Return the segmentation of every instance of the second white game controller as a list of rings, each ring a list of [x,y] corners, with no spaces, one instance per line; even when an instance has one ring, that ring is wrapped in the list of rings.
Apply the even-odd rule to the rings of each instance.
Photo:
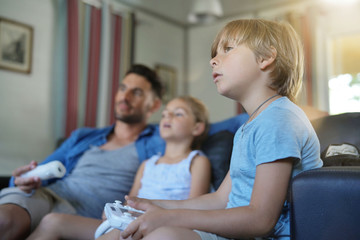
[[[40,178],[42,180],[47,180],[53,178],[60,178],[64,176],[66,172],[66,168],[64,166],[60,161],[56,160],[43,165],[38,166],[32,170],[25,173],[20,176],[23,177],[31,177],[36,176]]]
[[[134,220],[138,217],[142,215],[144,212],[140,210],[135,209],[128,206],[123,206],[121,201],[116,200],[114,203],[106,203],[104,208],[104,212],[107,218],[97,229],[94,235],[95,239],[99,237],[105,233],[115,228],[121,230],[121,231],[125,230],[128,225]]]

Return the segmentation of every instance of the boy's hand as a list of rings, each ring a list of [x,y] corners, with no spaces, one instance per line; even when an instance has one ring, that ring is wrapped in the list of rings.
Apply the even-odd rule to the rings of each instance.
[[[146,213],[139,217],[134,221],[130,224],[128,226],[121,234],[122,238],[126,239],[131,236],[132,240],[142,239],[145,236],[157,228],[161,226],[165,226],[167,221],[164,221],[167,211],[157,205],[153,204],[151,200],[139,198],[135,197],[125,196],[126,201],[129,206],[139,210],[145,211]]]
[[[35,161],[31,161],[30,164],[20,167],[14,170],[12,175],[15,177],[14,181],[15,185],[19,187],[22,191],[30,193],[33,189],[39,188],[41,185],[41,181],[39,177],[26,177],[28,178],[21,177],[21,175],[37,167],[37,162]]]
[[[144,238],[147,235],[156,229],[160,227],[168,225],[168,220],[172,219],[171,214],[172,210],[168,210],[162,209],[159,207],[155,207],[159,209],[154,210],[154,209],[148,211],[129,224],[127,228],[121,233],[121,237],[124,239],[131,237],[132,240],[136,240]]]

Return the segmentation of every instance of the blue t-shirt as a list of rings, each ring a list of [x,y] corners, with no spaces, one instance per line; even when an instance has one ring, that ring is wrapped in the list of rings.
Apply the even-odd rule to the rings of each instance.
[[[231,208],[249,205],[255,178],[256,166],[274,161],[291,157],[300,159],[293,164],[292,178],[293,177],[303,171],[321,167],[323,163],[320,157],[320,145],[316,134],[310,122],[303,111],[286,97],[282,97],[273,102],[252,121],[245,125],[239,128],[234,137],[234,143],[230,167],[230,174],[232,185],[227,208]],[[279,220],[274,229],[274,237],[287,236],[283,239],[290,239],[289,213],[286,201]]]

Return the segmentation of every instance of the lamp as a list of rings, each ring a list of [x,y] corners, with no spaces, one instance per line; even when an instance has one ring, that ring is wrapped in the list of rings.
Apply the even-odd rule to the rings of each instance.
[[[220,0],[194,0],[192,6],[191,10],[188,16],[188,21],[191,23],[208,23],[212,22],[217,18],[222,16],[223,14],[222,6],[221,5]]]

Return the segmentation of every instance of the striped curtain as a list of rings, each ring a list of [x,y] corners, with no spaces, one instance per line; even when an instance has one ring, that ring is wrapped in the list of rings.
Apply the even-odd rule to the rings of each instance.
[[[64,104],[56,104],[64,109],[57,110],[57,116],[63,119],[59,114],[65,114],[65,122],[57,121],[57,138],[68,137],[72,131],[80,127],[100,127],[113,123],[114,98],[121,78],[133,62],[134,22],[134,15],[130,9],[118,6],[110,1],[90,0],[57,0],[59,24],[56,33],[64,41],[56,45],[56,52],[61,52],[61,49],[66,52],[61,64],[59,59],[56,63],[54,74],[56,89],[57,100]],[[63,71],[67,74],[59,74]]]

